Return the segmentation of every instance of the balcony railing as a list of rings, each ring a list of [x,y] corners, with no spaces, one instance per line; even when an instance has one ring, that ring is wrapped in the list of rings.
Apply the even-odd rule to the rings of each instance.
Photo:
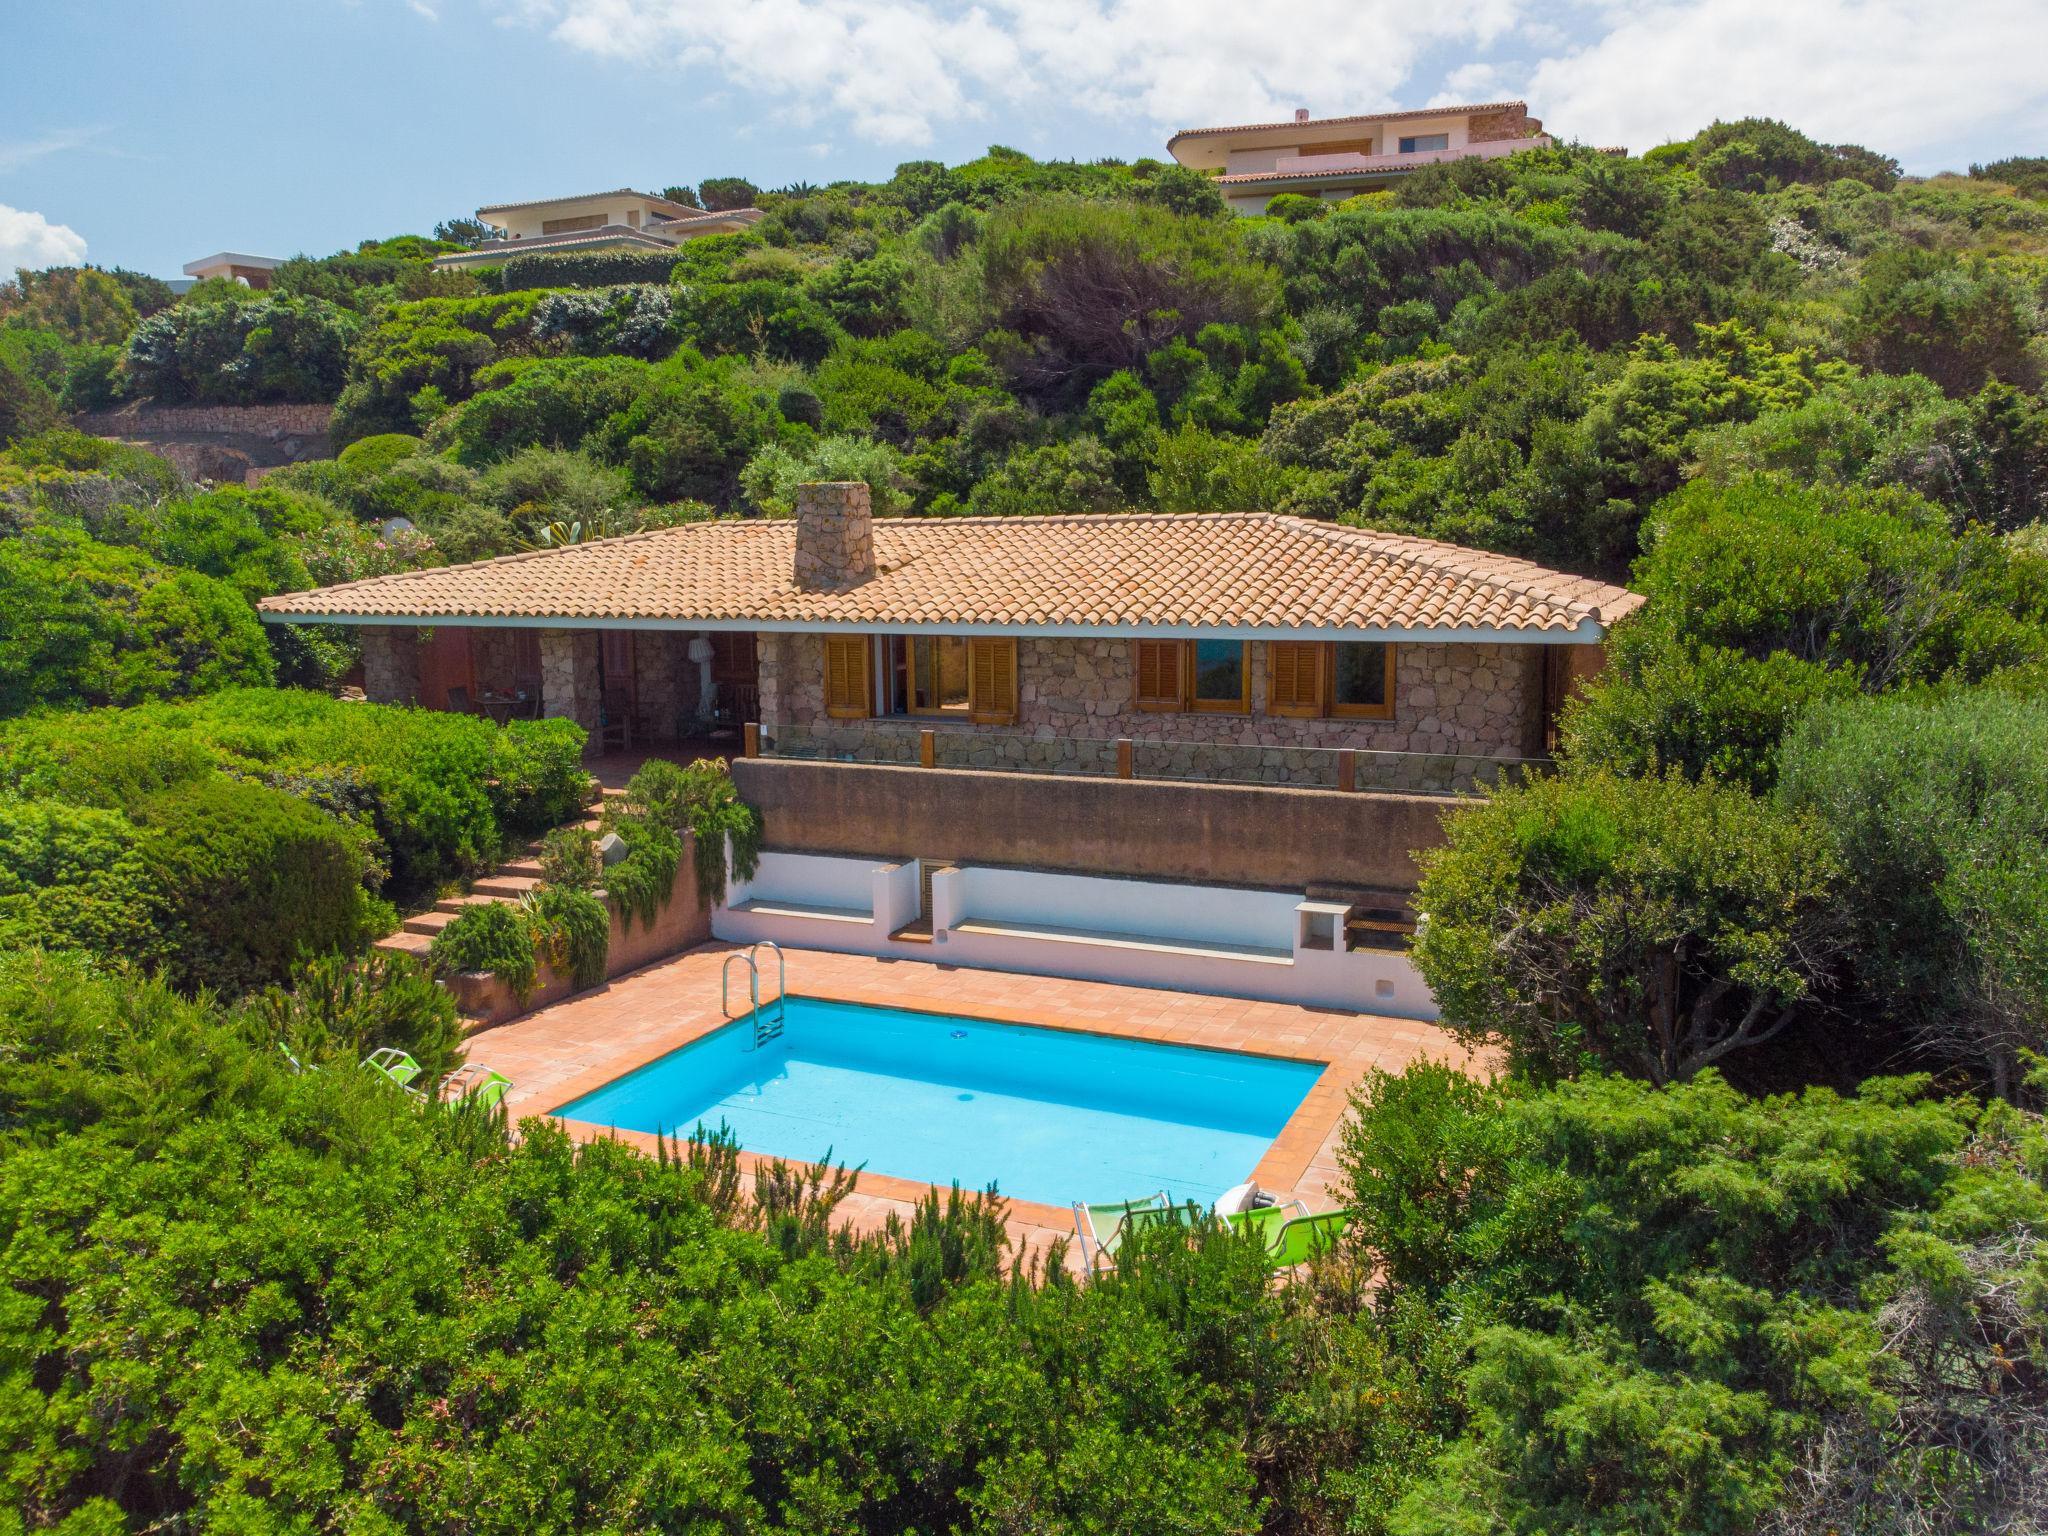
[[[1038,774],[1463,796],[1526,775],[1549,772],[1550,760],[1508,756],[1400,752],[1366,749],[1100,737],[1051,737],[985,728],[924,727],[910,722],[868,721],[844,728],[747,726],[746,755],[759,757]]]

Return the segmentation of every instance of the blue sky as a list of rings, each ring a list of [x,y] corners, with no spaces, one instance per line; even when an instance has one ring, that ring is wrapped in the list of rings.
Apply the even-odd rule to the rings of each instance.
[[[1561,135],[1639,149],[1724,117],[1768,112],[1824,138],[1863,141],[1923,173],[2014,153],[2048,153],[2048,0],[1548,0],[1469,0],[1422,15],[1334,0],[981,0],[421,0],[0,0],[0,269],[83,259],[174,276],[184,261],[224,248],[276,255],[343,249],[366,237],[418,230],[483,203],[741,173],[763,185],[880,177],[905,158],[965,159],[996,142],[1055,157],[1159,155],[1173,127],[1282,117],[1298,104],[1326,116],[1417,103],[1520,98]]]

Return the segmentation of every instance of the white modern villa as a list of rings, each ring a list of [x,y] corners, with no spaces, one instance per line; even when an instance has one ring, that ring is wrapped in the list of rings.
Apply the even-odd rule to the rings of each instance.
[[[1526,104],[1520,101],[1317,118],[1302,108],[1288,121],[1182,130],[1167,143],[1170,154],[1183,166],[1214,172],[1227,203],[1239,214],[1261,214],[1273,197],[1290,192],[1335,201],[1386,186],[1424,165],[1453,159],[1500,156],[1552,144],[1540,121],[1529,117]]]
[[[730,233],[746,228],[763,218],[761,211],[750,207],[709,212],[654,194],[623,188],[612,191],[481,207],[476,210],[478,219],[502,232],[500,237],[471,249],[437,257],[436,267],[455,268],[493,264],[519,254],[602,250],[663,251],[700,235]]]

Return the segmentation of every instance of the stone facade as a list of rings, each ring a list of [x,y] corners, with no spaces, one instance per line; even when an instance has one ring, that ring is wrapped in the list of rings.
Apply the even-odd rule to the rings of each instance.
[[[1529,117],[1525,107],[1512,107],[1502,110],[1473,114],[1468,122],[1467,142],[1473,144],[1517,140],[1540,134],[1542,123]]]
[[[1301,784],[1335,783],[1334,748],[1415,755],[1412,764],[1381,763],[1383,787],[1450,788],[1490,776],[1488,762],[1540,755],[1545,647],[1492,642],[1404,644],[1396,652],[1395,714],[1388,720],[1282,718],[1267,713],[1266,645],[1251,644],[1251,710],[1245,714],[1145,712],[1133,707],[1135,646],[1129,640],[1022,637],[1018,647],[1018,719],[1013,726],[984,726],[920,716],[835,721],[824,714],[822,637],[815,634],[765,634],[760,637],[760,717],[770,751],[796,756],[849,756],[868,761],[915,762],[920,730],[931,727],[940,764],[1076,772],[1114,772],[1117,739],[1130,739],[1139,776],[1234,779]]]
[[[803,591],[842,591],[871,578],[876,570],[872,533],[871,494],[864,482],[818,482],[801,485],[797,492],[797,533],[794,566],[795,584]]]
[[[370,702],[409,704],[417,701],[420,688],[420,650],[415,629],[409,627],[387,626],[365,626],[360,631],[365,695]]]
[[[547,718],[569,718],[589,732],[594,741],[600,725],[601,705],[599,682],[599,635],[591,630],[543,630],[540,638],[542,701],[542,713]]]
[[[635,732],[648,740],[673,740],[685,735],[698,710],[698,668],[686,658],[691,635],[672,631],[643,631],[634,635],[634,670]]]
[[[80,431],[141,446],[169,460],[188,478],[219,483],[255,483],[278,467],[332,456],[328,434],[331,406],[283,404],[243,406],[166,407],[136,402],[111,411],[79,414],[73,421]]]

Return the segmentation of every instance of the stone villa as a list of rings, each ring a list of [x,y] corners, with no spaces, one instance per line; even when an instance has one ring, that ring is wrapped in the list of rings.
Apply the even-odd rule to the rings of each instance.
[[[1444,543],[1263,513],[871,520],[865,485],[805,486],[796,519],[702,523],[265,599],[266,621],[363,625],[366,689],[371,699],[470,709],[488,703],[578,720],[600,741],[646,744],[753,725],[765,755],[1077,772],[1115,772],[1119,741],[1142,754],[1138,776],[1330,783],[1331,750],[1500,761],[1543,757],[1567,689],[1599,666],[1606,629],[1642,601],[1627,589]]]
[[[1422,166],[1439,161],[1504,155],[1553,143],[1522,101],[1470,106],[1450,106],[1324,118],[1312,118],[1306,109],[1298,109],[1291,121],[1183,130],[1169,139],[1168,151],[1183,165],[1215,173],[1226,202],[1240,214],[1261,214],[1273,197],[1288,192],[1335,201],[1386,186]]]

